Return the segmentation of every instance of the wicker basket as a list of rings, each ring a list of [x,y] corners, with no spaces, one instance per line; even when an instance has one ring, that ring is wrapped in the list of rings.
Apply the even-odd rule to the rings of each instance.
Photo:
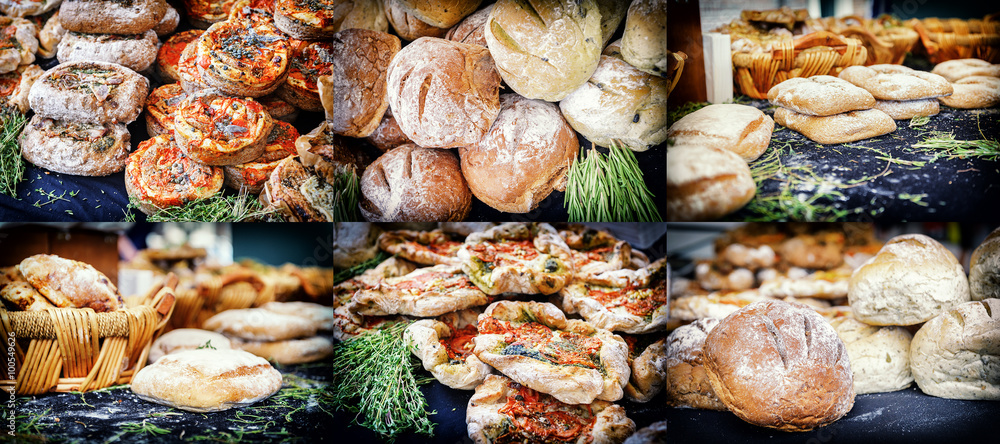
[[[808,19],[807,24],[812,30],[823,30],[860,40],[867,50],[866,66],[881,64],[901,64],[906,55],[917,41],[919,37],[916,32],[886,14],[876,20],[862,18],[856,15],[852,15],[839,18],[830,18]]]
[[[687,58],[686,54],[682,52],[673,52],[667,51],[668,59],[667,82],[667,95],[668,97],[678,82],[683,71],[683,67]]]
[[[798,37],[793,40],[791,36],[783,36],[775,41],[770,52],[733,52],[734,81],[740,93],[756,99],[766,99],[768,90],[776,84],[793,77],[808,77],[816,75],[838,75],[845,67],[865,64],[868,52],[859,40],[845,37],[826,31],[819,31]]]
[[[950,60],[968,58],[977,58],[993,63],[1000,63],[1000,22],[996,21],[994,15],[989,15],[982,20],[974,19],[970,20],[929,18],[921,20],[912,19],[906,23],[918,33],[921,46],[931,63],[936,64]]]
[[[218,313],[226,310],[256,307],[276,300],[275,286],[270,280],[262,278],[259,274],[248,270],[240,270],[221,275],[214,276],[201,282],[194,288],[179,290],[177,296],[177,308],[170,325],[175,328],[199,328],[206,319]]]
[[[173,313],[175,297],[173,289],[177,282],[177,277],[171,274],[142,297],[142,304],[113,312],[96,313],[93,309],[60,308],[34,312],[9,312],[0,306],[0,327],[5,338],[15,336],[15,380],[0,381],[6,391],[14,390],[17,395],[33,395],[51,392],[89,391],[130,382],[133,375],[144,367],[152,341],[162,333]]]

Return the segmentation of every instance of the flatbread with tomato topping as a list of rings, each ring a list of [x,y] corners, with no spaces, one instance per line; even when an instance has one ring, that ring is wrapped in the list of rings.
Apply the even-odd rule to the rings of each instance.
[[[394,323],[407,321],[407,318],[400,316],[365,316],[357,314],[351,311],[351,304],[339,306],[334,310],[333,331],[333,337],[339,341],[343,341],[349,339],[367,334]]]
[[[577,404],[591,403],[596,399],[611,401],[621,399],[630,374],[627,359],[627,345],[623,339],[607,330],[599,329],[584,321],[570,320],[553,304],[533,302],[499,301],[490,305],[479,318],[479,334],[475,339],[474,353],[484,362],[521,384],[550,395],[563,402]]]
[[[417,264],[395,257],[390,257],[373,268],[365,271],[359,275],[339,283],[333,287],[334,294],[334,308],[350,303],[351,299],[356,291],[363,289],[368,289],[372,288],[385,278],[397,277],[405,275],[413,271],[417,268]]]
[[[379,248],[386,252],[420,264],[428,265],[447,264],[459,264],[457,252],[463,245],[463,238],[451,235],[438,229],[430,231],[419,231],[403,230],[383,232],[378,239]]]
[[[502,376],[490,375],[476,390],[467,407],[467,428],[469,437],[479,444],[525,443],[621,443],[636,430],[634,422],[628,418],[623,407],[602,400],[584,404],[568,404]]]
[[[487,294],[494,295],[506,292],[533,294],[537,293],[550,294],[558,292],[573,276],[573,271],[570,250],[552,226],[544,223],[506,223],[483,232],[470,234],[458,254],[463,269],[473,282]]]
[[[560,236],[564,239],[572,254],[572,259],[576,278],[581,279],[594,274],[626,268],[631,264],[631,247],[627,242],[618,240],[608,232],[587,227],[575,225],[559,231]]]
[[[562,308],[568,313],[578,313],[589,322],[599,328],[636,334],[665,330],[669,307],[666,302],[666,259],[664,258],[639,271],[623,270],[608,272],[571,283],[560,291],[562,299]]]
[[[404,276],[388,278],[369,289],[358,290],[353,297],[353,311],[357,314],[379,316],[399,314],[423,317],[433,317],[454,311],[487,304],[493,300],[474,285],[458,266],[445,264],[432,267],[418,269]]]
[[[425,370],[431,372],[438,381],[451,388],[463,390],[473,390],[492,372],[492,368],[478,359],[473,353],[474,337],[478,334],[477,325],[478,310],[463,310],[446,314],[436,319],[425,319],[413,322],[404,332],[404,339],[409,345],[412,353],[421,360]]]

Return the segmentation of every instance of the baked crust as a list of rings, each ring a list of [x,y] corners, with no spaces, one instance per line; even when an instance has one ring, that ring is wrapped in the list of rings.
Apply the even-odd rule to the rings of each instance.
[[[257,308],[249,308],[247,309],[234,309],[223,311],[207,319],[202,325],[203,329],[217,332],[229,336],[248,340],[265,341],[275,341],[315,336],[319,326],[319,322],[302,317],[278,313]]]
[[[668,220],[675,221],[713,220],[738,210],[752,200],[756,193],[756,186],[747,163],[736,154],[731,151],[697,145],[673,145],[667,151],[667,208],[666,215]]]
[[[878,100],[876,104],[873,108],[884,112],[895,120],[908,120],[917,116],[931,116],[939,114],[939,100],[933,99],[923,99],[900,101],[888,101]]]
[[[178,27],[180,20],[180,16],[178,11],[174,7],[167,3],[167,8],[163,17],[153,29],[152,29],[159,38],[165,37],[173,33]]]
[[[631,65],[644,72],[665,78],[667,70],[667,55],[665,42],[666,30],[666,0],[640,0],[632,2],[627,11],[626,22],[621,44],[623,59]],[[606,29],[604,36],[608,36]]]
[[[628,348],[624,340],[608,331],[596,328],[584,321],[567,319],[557,307],[549,303],[504,301],[499,301],[490,305],[479,318],[479,334],[475,339],[474,353],[482,360],[510,378],[535,390],[552,395],[560,401],[573,404],[591,403],[596,399],[611,401],[621,399],[630,374],[627,358]]]
[[[152,91],[146,101],[146,112],[145,116],[147,132],[150,138],[163,134],[172,134],[174,130],[174,120],[177,107],[187,96],[184,90],[179,84],[173,83],[158,87]]]
[[[198,68],[196,63],[197,59],[197,39],[188,44],[181,52],[177,66],[177,70],[179,77],[179,82],[186,92],[192,94],[209,87],[204,81]]]
[[[363,316],[355,313],[350,310],[350,304],[339,306],[334,309],[334,324],[333,335],[338,341],[342,341],[370,333],[385,325],[389,325],[393,323],[408,321],[408,318],[401,316]]]
[[[17,70],[4,74],[0,74],[0,103],[4,103],[9,106],[14,106],[23,114],[27,114],[30,108],[28,99],[30,90],[33,85],[45,72],[37,65],[21,65]]]
[[[728,408],[719,400],[712,387],[704,366],[702,354],[705,341],[710,331],[719,324],[720,318],[702,318],[690,324],[678,327],[667,337],[663,352],[667,358],[663,364],[668,382],[666,386],[667,405],[674,407],[686,407],[724,411]]]
[[[274,24],[285,33],[297,39],[306,40],[330,39],[337,30],[337,12],[338,2],[325,0],[277,0],[273,6]]]
[[[238,339],[234,339],[234,348],[249,352],[255,355],[283,365],[299,364],[323,360],[331,356],[334,349],[332,341],[323,336],[316,336],[310,338],[275,341],[249,341]]]
[[[990,298],[1000,298],[1000,227],[992,231],[973,252],[970,258],[969,275],[970,294],[973,301],[982,300]]]
[[[275,121],[265,143],[265,149],[263,154],[253,161],[241,164],[224,166],[225,180],[226,185],[237,190],[246,188],[250,194],[258,194],[263,190],[264,186],[271,174],[281,161],[296,154],[295,143],[299,136],[297,129],[290,124],[282,121]]]
[[[179,82],[181,76],[179,70],[179,66],[181,55],[187,46],[196,41],[204,32],[203,30],[192,29],[177,33],[168,38],[159,49],[156,58],[156,69],[161,81],[167,83]]]
[[[429,231],[400,230],[383,232],[378,239],[379,248],[391,254],[419,264],[428,265],[446,264],[453,265],[459,265],[457,251],[461,248],[463,241],[449,235],[439,229]]]
[[[352,310],[357,313],[369,316],[382,316],[398,314],[421,317],[432,317],[455,311],[488,304],[494,300],[476,287],[457,265],[443,264],[425,268],[420,268],[404,276],[385,279],[369,289],[360,289],[353,296]]]
[[[766,280],[760,284],[759,290],[762,295],[769,297],[801,297],[825,299],[837,299],[847,297],[848,293],[848,285],[853,269],[848,266],[842,266],[832,270],[819,270],[803,277],[781,276]]]
[[[952,84],[953,90],[953,94],[946,97],[939,97],[938,100],[943,104],[950,107],[964,109],[987,108],[1000,104],[1000,78],[988,76],[970,76],[961,79]]]
[[[626,268],[632,263],[632,252],[631,247],[626,241],[620,241],[606,231],[583,226],[573,226],[567,229],[560,229],[559,234],[571,249],[573,266],[575,273],[575,279],[583,279],[595,274]]]
[[[238,97],[258,97],[272,93],[285,81],[289,64],[291,49],[288,38],[272,25],[266,24],[254,24],[247,20],[219,22],[213,25],[201,36],[195,45],[197,53],[196,65],[205,83],[230,95]]]
[[[913,337],[909,348],[910,366],[914,380],[922,392],[928,395],[952,399],[1000,401],[1000,368],[996,367],[997,346],[1000,342],[1000,299],[991,298],[980,301],[966,302],[944,311],[924,324]]]
[[[136,119],[141,111],[149,91],[149,81],[143,76],[127,68],[116,64],[101,62],[78,61],[61,64],[45,72],[32,87],[29,96],[29,103],[35,113],[52,119],[74,121],[85,123],[130,123]]]
[[[129,154],[130,146],[130,134],[125,124],[115,123],[99,124],[71,122],[45,118],[36,114],[25,128],[20,137],[21,152],[25,159],[37,166],[56,172],[81,176],[105,176],[124,170]]]
[[[299,109],[293,105],[273,94],[255,99],[264,106],[273,119],[283,121],[289,123],[294,123],[299,114]]]
[[[972,76],[981,76],[1000,77],[1000,64],[992,64],[984,60],[972,58],[966,59],[954,59],[937,64],[930,72],[941,76],[953,83],[961,79]]]
[[[563,442],[586,443],[622,443],[635,429],[635,425],[621,406],[600,400],[578,405],[562,402],[548,395],[536,391],[503,376],[489,375],[476,390],[467,407],[466,417],[468,434],[477,444],[508,442]]]
[[[0,1],[0,11],[5,15],[13,17],[35,16],[47,12],[60,4],[62,0],[21,0],[15,1],[7,0],[5,1]]]
[[[93,0],[64,0],[60,7],[60,18],[61,24],[66,30],[86,33],[129,34],[141,34],[154,28],[161,20],[167,11],[167,3],[162,0],[123,0],[115,1]]]
[[[487,47],[487,45],[484,34],[484,27],[487,21],[489,14],[495,5],[491,4],[484,8],[467,16],[459,23],[455,26],[450,28],[444,38],[448,40]]]
[[[436,319],[424,319],[413,322],[404,331],[404,341],[409,344],[411,352],[420,359],[425,370],[431,372],[438,381],[451,388],[462,390],[473,390],[492,372],[492,368],[478,359],[472,352],[474,346],[473,339],[478,332],[476,326],[479,312],[474,310],[462,310],[443,315]]]
[[[365,139],[381,151],[385,152],[402,145],[412,142],[402,131],[395,119],[391,114],[391,109],[387,108],[381,120],[378,127]]]
[[[892,118],[884,112],[877,109],[868,109],[860,111],[854,111],[822,117],[801,114],[785,108],[779,108],[775,111],[774,118],[775,122],[800,133],[806,137],[821,144],[834,144],[851,142],[870,138],[894,132],[897,127]]]
[[[631,371],[629,382],[624,388],[626,398],[635,402],[644,403],[649,401],[663,390],[666,382],[666,338],[661,338],[644,347],[643,346],[646,341],[633,337],[624,337],[629,346],[629,356]]]
[[[870,109],[877,103],[870,92],[841,78],[825,75],[806,77],[797,77],[786,80],[777,84],[770,89],[767,94],[770,103],[803,114],[815,116],[828,116],[853,111]]]
[[[245,100],[222,95],[218,90],[207,89],[190,95],[183,100],[177,107],[174,124],[175,135],[178,145],[186,154],[199,161],[209,165],[235,165],[249,162],[258,158],[264,153],[268,136],[273,126],[273,120],[260,104],[249,98]]]
[[[126,308],[115,286],[105,275],[88,264],[54,255],[40,254],[25,258],[18,267],[25,280],[58,308],[90,308],[97,312],[107,312]]]
[[[313,205],[302,189],[307,183],[321,180],[309,169],[302,164],[298,156],[290,156],[280,161],[271,173],[259,197],[264,207],[275,207],[288,221],[301,222],[332,222],[332,209]]]
[[[466,219],[471,207],[472,195],[461,172],[458,158],[451,151],[420,147],[414,144],[406,144],[386,152],[365,169],[360,180],[361,196],[359,202],[361,213],[366,220],[387,222],[412,221],[457,221]]]
[[[322,106],[336,133],[351,137],[367,137],[376,129],[385,111],[389,106],[386,82],[390,63],[401,48],[399,39],[386,33],[361,29],[350,29],[336,33],[332,39],[332,67],[328,74],[315,77],[317,93]]]
[[[58,45],[67,31],[61,26],[58,9],[46,22],[38,34],[39,45],[38,54],[43,58],[53,58],[56,54]]]
[[[711,146],[732,151],[748,162],[755,160],[765,152],[770,142],[774,124],[773,119],[756,108],[751,106],[732,104],[716,104],[708,106],[683,117],[670,126],[666,135],[676,145],[687,144]]]
[[[160,135],[142,142],[130,156],[125,171],[125,184],[129,197],[137,200],[140,210],[147,214],[151,214],[162,208],[182,205],[188,202],[209,197],[218,192],[223,185],[224,177],[222,169],[202,164],[184,154],[170,135]]]
[[[193,350],[207,345],[215,349],[233,349],[230,339],[220,334],[206,330],[191,328],[178,328],[163,334],[153,342],[149,352],[148,362],[153,363],[166,355],[177,352],[187,350]]]
[[[74,32],[68,32],[62,39],[58,47],[58,60],[62,63],[77,61],[99,61],[119,64],[135,71],[143,71],[150,67],[156,58],[159,41],[155,32],[150,30],[142,34],[128,35],[106,34],[90,34]]]
[[[336,285],[333,290],[334,301],[334,308],[337,308],[350,302],[352,296],[357,290],[362,289],[372,288],[382,280],[386,278],[402,276],[414,271],[417,267],[415,263],[393,256],[377,265],[377,266],[364,272],[360,275],[342,282]]]
[[[385,15],[392,26],[401,39],[408,41],[413,41],[423,37],[430,37],[443,38],[448,32],[448,28],[441,28],[433,26],[419,19],[406,11],[398,0],[385,0],[384,5],[385,11]]]
[[[507,292],[530,294],[540,293],[550,294],[558,292],[574,274],[570,250],[553,227],[544,223],[506,223],[483,232],[470,234],[457,254],[463,269],[474,283],[487,294],[496,295]]]
[[[919,71],[900,65],[881,64],[868,66],[851,66],[842,70],[838,77],[866,90],[879,100],[895,100],[899,101],[932,98],[950,95],[953,91],[950,82],[941,76],[923,71]]]
[[[237,0],[183,0],[184,7],[187,13],[187,17],[190,24],[195,28],[206,29],[215,23],[223,21],[227,19],[233,7]]]
[[[0,41],[0,73],[7,73],[17,70],[19,66],[33,63],[35,59],[35,54],[38,50],[39,44],[37,37],[39,31],[37,25],[31,21],[22,18],[0,17],[0,32],[4,36]]]
[[[317,82],[319,77],[331,74],[333,57],[333,43],[325,41],[305,42],[296,46],[292,53],[292,57],[285,82],[276,91],[277,95],[303,110],[314,112],[323,112],[324,108],[320,98]]]
[[[261,305],[260,308],[271,312],[291,315],[308,319],[314,322],[316,322],[319,330],[332,330],[333,320],[333,308],[310,302],[279,302],[273,301]]]
[[[56,307],[49,302],[49,301],[30,284],[25,281],[13,281],[0,286],[0,298],[13,304],[21,311],[41,311]]]
[[[559,291],[562,298],[562,309],[568,313],[579,313],[583,318],[596,327],[609,330],[637,334],[665,330],[669,309],[666,303],[665,273],[666,261],[664,257],[645,268],[637,271],[625,270],[610,271],[572,282]]]

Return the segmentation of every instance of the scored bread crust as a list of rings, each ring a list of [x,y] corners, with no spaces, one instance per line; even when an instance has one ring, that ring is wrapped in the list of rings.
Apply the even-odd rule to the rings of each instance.
[[[834,144],[851,142],[870,138],[894,132],[897,127],[893,119],[886,113],[877,109],[869,109],[819,117],[800,113],[784,108],[779,108],[775,111],[774,118],[775,122],[800,133],[806,137],[821,144]]]
[[[25,159],[37,166],[56,172],[81,176],[106,176],[120,171],[125,168],[130,150],[130,134],[125,124],[118,123],[94,124],[54,120],[35,115],[28,124],[20,137],[21,152]]]
[[[505,408],[509,403],[522,401],[519,394],[521,388],[511,379],[498,375],[488,375],[482,385],[477,386],[475,393],[468,402],[466,417],[468,435],[477,444],[487,444],[506,434],[519,418],[507,412]],[[564,409],[582,408],[593,414],[593,421],[590,426],[581,428],[582,433],[572,438],[574,443],[621,443],[635,431],[635,423],[627,417],[624,407],[605,401],[597,400],[582,406],[559,405]],[[551,436],[541,437],[530,433],[519,436],[522,442],[540,442]],[[550,401],[545,394],[537,394],[546,401]]]
[[[817,313],[807,306],[779,301],[760,301],[749,305],[722,320],[708,335],[703,350],[703,360],[713,389],[721,401],[740,418],[752,424],[784,431],[805,431],[830,424],[847,414],[854,405],[855,395],[850,362],[844,345],[833,328]]]
[[[288,38],[271,24],[255,24],[248,20],[221,21],[211,26],[196,42],[196,66],[204,83],[234,97],[260,97],[274,92],[285,80],[287,74],[291,49]]]
[[[310,40],[329,39],[337,30],[337,24],[339,15],[338,10],[339,6],[337,2],[306,0],[277,0],[274,5],[273,16],[274,24],[285,33],[294,38],[302,40]]]
[[[174,118],[174,133],[179,147],[189,156],[207,165],[234,165],[250,162],[260,157],[265,151],[268,137],[274,124],[270,115],[262,106],[251,98],[241,99],[225,96],[219,90],[206,89],[188,96],[177,105]]]
[[[134,0],[124,1],[82,0],[64,0],[60,8],[60,19],[62,27],[69,31],[88,33],[124,34],[141,34],[154,28],[162,19],[167,11],[167,3],[163,0]]]
[[[18,267],[25,280],[57,307],[66,308],[90,308],[97,312],[107,312],[124,309],[125,305],[114,284],[102,273],[89,264],[53,255],[39,254],[24,259]]]
[[[479,313],[475,310],[462,310],[443,315],[436,319],[424,319],[413,322],[404,330],[403,337],[411,352],[420,359],[424,369],[430,372],[441,383],[454,389],[463,390],[473,390],[492,373],[492,368],[483,362],[474,354],[470,352],[463,359],[452,361],[446,348],[440,341],[453,337],[456,331],[471,326],[475,328]]]
[[[45,13],[60,5],[61,0],[35,0],[25,1],[6,1],[0,2],[0,12],[8,16],[14,17],[37,16]]]
[[[526,213],[535,209],[555,190],[564,191],[567,183],[567,175],[579,150],[579,144],[576,134],[563,117],[556,105],[544,101],[527,99],[515,94],[505,94],[500,99],[501,110],[489,130],[478,142],[459,148],[463,175],[474,195],[489,206],[501,211],[513,213]]]
[[[667,219],[677,221],[713,220],[735,211],[747,204],[756,195],[756,186],[747,163],[731,151],[696,145],[675,145],[667,149]]]
[[[664,390],[666,379],[666,338],[662,338],[645,347],[631,362],[631,375],[628,383],[624,388],[626,398],[634,402],[644,403],[649,401]]]
[[[968,59],[960,59],[950,60],[937,64],[930,72],[941,76],[953,83],[961,79],[972,76],[981,76],[1000,77],[1000,64],[993,64],[981,59],[970,58]]]
[[[949,81],[941,76],[927,72],[919,71],[900,65],[874,65],[870,66],[851,66],[840,72],[839,78],[850,82],[870,92],[878,100],[912,100],[945,96],[952,94],[953,89]]]
[[[900,101],[890,101],[878,100],[873,108],[884,112],[890,116],[893,120],[908,120],[917,116],[932,116],[939,113],[940,108],[938,99],[930,98],[932,99],[923,99]]]
[[[727,410],[727,406],[720,401],[712,388],[703,360],[703,348],[708,334],[719,324],[720,318],[706,317],[676,328],[667,338],[664,351],[666,358],[664,365],[667,383],[666,387],[667,405],[674,407],[686,407],[715,410]]]
[[[953,94],[946,97],[939,97],[938,100],[943,104],[950,107],[964,109],[987,108],[995,106],[1000,103],[1000,78],[983,76],[970,76],[959,80],[952,84],[953,88]]]
[[[475,338],[475,354],[483,361],[517,382],[540,392],[549,394],[560,401],[573,404],[590,403],[596,399],[614,401],[621,399],[630,374],[630,369],[627,361],[628,347],[622,338],[606,330],[597,328],[584,321],[567,319],[555,305],[548,303],[509,301],[499,301],[492,304],[479,317],[479,334]],[[515,327],[530,322],[536,322],[556,332],[569,332],[599,340],[601,344],[597,356],[599,364],[604,370],[571,365],[562,365],[519,354],[505,354],[504,351],[511,341],[516,342],[519,338],[510,334],[500,334],[484,333],[484,324],[497,322]]]
[[[498,295],[502,293],[545,294],[556,293],[567,284],[574,274],[571,252],[563,240],[551,225],[544,223],[506,223],[481,232],[470,234],[457,254],[464,271],[477,286],[489,295]],[[538,254],[530,259],[522,258],[512,252],[497,251],[497,246],[504,245],[509,241],[526,241],[531,243],[531,249]],[[484,262],[484,255],[489,263]]]
[[[578,313],[588,322],[598,328],[634,334],[642,334],[665,330],[670,307],[666,303],[665,271],[666,261],[662,258],[643,269],[636,271],[626,269],[606,272],[601,274],[574,281],[559,291],[563,310],[568,314]],[[646,303],[651,302],[652,305],[647,315],[638,315],[626,309],[619,298],[603,303],[591,295],[594,291],[607,293],[614,292],[624,292],[626,302],[630,301]]]
[[[156,56],[156,71],[161,81],[165,83],[171,83],[180,81],[179,65],[182,54],[186,47],[198,39],[204,32],[203,30],[193,29],[177,33],[168,38],[159,49]]]
[[[185,350],[192,350],[207,345],[212,348],[217,349],[233,349],[230,339],[220,334],[206,330],[191,328],[178,328],[165,333],[159,337],[153,342],[149,352],[148,363],[154,363],[162,357],[169,354]]]
[[[806,77],[799,77],[792,78],[779,83],[770,89],[767,94],[770,103],[803,114],[815,116],[829,116],[859,110],[866,110],[872,108],[876,103],[875,99],[871,93],[841,78],[825,75]]]
[[[401,129],[409,138],[422,147],[447,148],[466,146],[478,142],[489,130],[500,111],[499,89],[500,77],[497,73],[489,50],[480,46],[454,42],[437,38],[423,37],[406,46],[392,60],[388,69],[388,103]]]
[[[472,195],[462,174],[458,158],[451,151],[425,148],[412,144],[406,144],[386,152],[365,169],[360,181],[361,196],[359,204],[363,217],[370,221],[463,221],[471,209]]]
[[[209,197],[217,193],[223,185],[224,175],[221,168],[205,165],[189,157],[179,148],[171,135],[164,134],[142,142],[130,156],[125,169],[125,180],[126,190],[130,198],[138,201],[139,209],[148,215],[168,206],[179,206],[188,202]]]
[[[331,356],[334,349],[332,341],[323,336],[316,336],[310,338],[275,341],[250,341],[238,339],[234,339],[234,348],[246,351],[255,355],[283,365],[299,364],[323,360]]]
[[[667,132],[666,137],[672,140],[675,145],[688,144],[711,146],[732,151],[748,162],[755,160],[768,148],[775,122],[771,118],[755,107],[735,104],[715,104],[706,107],[685,116],[671,125]]]
[[[146,101],[146,112],[145,117],[147,132],[150,138],[163,134],[169,134],[173,132],[175,114],[178,105],[186,98],[187,94],[179,84],[175,83],[171,83],[158,87],[152,91]]]
[[[420,231],[406,230],[386,231],[379,235],[377,242],[380,249],[395,256],[420,264],[427,265],[450,264],[460,264],[456,253],[463,243],[461,240],[456,240],[440,229],[429,231]]]
[[[484,34],[484,27],[487,21],[489,14],[495,5],[491,4],[478,11],[467,16],[457,25],[449,29],[444,38],[448,40],[487,47],[487,45]]]
[[[389,71],[390,63],[402,47],[399,39],[387,33],[361,29],[350,29],[335,33],[332,42],[332,68],[327,75],[321,75],[316,79],[318,96],[327,119],[331,121],[335,133],[351,137],[366,137],[376,130],[385,111],[389,105],[386,81]]]
[[[1000,369],[995,364],[996,357],[1000,352],[1000,299],[985,299],[987,300],[966,302],[941,313],[923,325],[914,336],[909,349],[913,377],[922,392],[932,396],[954,399],[981,400],[1000,400]]]
[[[973,252],[970,259],[969,279],[971,300],[982,300],[990,298],[1000,298],[1000,227],[991,232]]]
[[[249,308],[247,309],[232,309],[221,312],[204,321],[202,328],[229,336],[248,340],[269,341],[275,341],[315,336],[320,323],[316,321],[302,317],[278,313],[258,308]]]
[[[54,119],[92,123],[130,123],[136,119],[142,110],[149,91],[149,80],[134,71],[117,64],[102,62],[79,61],[60,64],[44,73],[33,85],[28,97],[30,105],[36,114]]]
[[[420,317],[432,317],[455,311],[488,304],[493,300],[474,285],[457,265],[442,264],[430,267],[420,268],[404,276],[387,278],[370,288],[358,290],[353,296],[352,312],[368,316],[383,316],[399,314]]]
[[[433,26],[417,18],[405,10],[398,0],[385,0],[385,14],[389,22],[401,39],[408,41],[413,41],[423,37],[435,37],[440,38],[445,36],[448,32],[448,28],[441,28]]]
[[[265,143],[265,149],[261,156],[247,163],[222,166],[225,173],[225,185],[238,190],[245,188],[251,194],[259,194],[272,173],[281,161],[288,157],[296,155],[295,143],[299,136],[297,129],[289,123],[281,121],[275,121]]]
[[[136,373],[131,382],[131,389],[140,399],[192,412],[212,412],[250,405],[270,397],[282,387],[282,375],[265,360],[242,350],[222,350],[202,349],[184,351],[165,356],[155,363],[145,367]]]
[[[62,39],[58,47],[57,57],[60,63],[75,61],[100,61],[119,64],[135,71],[143,71],[150,67],[156,58],[159,41],[154,31],[150,30],[142,34],[130,35],[102,34],[87,34],[75,32],[68,32]]]
[[[278,96],[301,109],[313,112],[323,112],[324,108],[319,95],[318,77],[331,74],[333,58],[333,43],[326,41],[316,41],[299,45],[293,50],[286,80],[275,92]]]

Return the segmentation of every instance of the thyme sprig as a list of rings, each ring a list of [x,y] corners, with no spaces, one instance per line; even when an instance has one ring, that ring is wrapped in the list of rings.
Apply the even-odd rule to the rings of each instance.
[[[996,140],[983,139],[979,140],[956,140],[953,133],[936,131],[930,133],[927,139],[912,145],[916,149],[934,156],[932,161],[942,157],[949,159],[972,157],[980,157],[986,160],[1000,160],[1000,143]]]
[[[278,214],[272,209],[266,209],[255,196],[250,195],[242,190],[238,195],[224,196],[220,194],[190,202],[183,205],[162,208],[147,217],[147,221],[156,222],[174,221],[179,222],[237,222],[251,220],[269,220],[278,218]],[[127,208],[126,221],[134,221],[135,213],[139,207],[139,202],[132,198]]]
[[[25,116],[13,108],[3,107],[0,111],[0,130],[2,134],[0,138],[0,193],[16,198],[16,186],[24,180],[25,162],[21,154],[18,139],[27,121]]]
[[[564,205],[568,210],[569,222],[613,221],[640,222],[663,221],[653,201],[653,196],[647,187],[637,160],[633,152],[618,141],[612,141],[607,157],[593,147],[578,159],[570,168]]]
[[[375,267],[386,260],[391,256],[383,251],[379,250],[375,257],[346,269],[343,269],[336,272],[334,276],[334,282],[335,284],[359,275],[367,270]]]

